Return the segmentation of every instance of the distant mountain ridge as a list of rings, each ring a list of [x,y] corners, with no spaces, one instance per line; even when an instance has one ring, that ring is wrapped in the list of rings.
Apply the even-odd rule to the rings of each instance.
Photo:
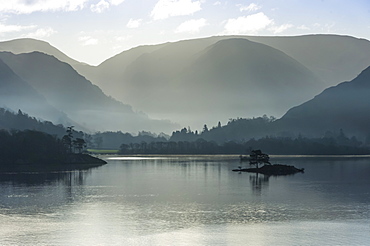
[[[370,117],[369,113],[370,105],[370,65],[354,79],[326,89],[312,99],[302,104],[292,108],[280,119],[275,119],[267,116],[252,118],[244,118],[230,119],[226,125],[217,124],[219,125],[205,129],[201,132],[190,131],[190,129],[184,128],[180,131],[173,132],[169,141],[186,141],[198,144],[205,141],[216,142],[219,144],[229,145],[231,149],[237,148],[238,144],[247,144],[239,151],[244,152],[246,147],[269,146],[275,151],[281,147],[286,150],[296,149],[302,153],[310,153],[310,148],[316,149],[314,154],[329,154],[327,146],[336,147],[343,147],[337,154],[351,153],[351,148],[362,146],[367,154],[370,143]],[[259,140],[262,145],[258,144]]]
[[[369,113],[370,105],[370,65],[354,79],[348,82],[344,82],[329,88],[324,91],[311,100],[304,103],[291,109],[280,119],[276,122],[280,129],[285,129],[297,133],[303,133],[309,135],[324,135],[326,131],[338,132],[341,129],[350,135],[355,135],[364,137],[370,134],[370,117]]]
[[[75,123],[67,117],[67,115],[62,112],[49,104],[45,97],[41,94],[33,87],[17,75],[13,71],[9,66],[0,59],[0,107],[7,108],[17,112],[19,108],[20,109],[29,114],[42,118],[46,120],[52,121],[58,124],[70,124]]]
[[[33,38],[20,38],[22,39],[17,39],[13,40],[0,42],[0,51],[7,51],[12,53],[15,54],[30,53],[36,51],[50,55],[54,56],[55,57],[59,60],[63,62],[65,62],[73,66],[73,65],[77,64],[81,64],[81,63],[71,58],[59,50],[48,43],[44,41],[32,39]]]
[[[249,40],[265,44],[280,50],[298,61],[318,76],[324,83],[325,87],[336,85],[341,82],[352,80],[362,71],[370,65],[370,40],[355,38],[350,36],[319,34],[314,35],[292,36],[262,37],[254,36],[247,36]]]
[[[198,113],[200,117],[204,116],[216,123],[222,116],[222,119],[236,118],[242,115],[259,115],[264,114],[280,116],[293,105],[309,99],[323,89],[322,82],[312,72],[284,53],[269,46],[243,39],[236,38],[218,41],[199,54],[188,67],[182,71],[181,77],[174,80],[178,88],[178,94],[173,100],[183,98],[182,102],[186,103],[186,96],[191,94],[192,100],[188,102],[182,111],[189,110],[188,116],[194,111]],[[176,106],[181,107],[180,103]]]
[[[368,40],[354,38],[349,36],[329,35],[305,35],[293,37],[222,36],[137,47],[121,53],[103,62],[98,66],[89,66],[75,61],[45,42],[28,39],[0,42],[0,51],[25,52],[37,51],[54,56],[58,59],[68,63],[80,74],[99,87],[108,95],[133,106],[137,110],[141,110],[158,119],[163,118],[174,120],[186,125],[199,128],[200,122],[214,124],[218,121],[230,118],[259,116],[265,113],[279,117],[290,108],[303,103],[316,95],[327,87],[334,86],[343,81],[349,81],[370,65],[370,44]],[[85,116],[85,121],[93,121]],[[194,118],[197,122],[189,120]],[[33,76],[31,72],[28,76]]]
[[[262,114],[281,115],[292,106],[301,103],[310,98],[324,89],[323,82],[304,66],[282,52],[266,45],[239,38],[223,39],[209,46],[203,44],[203,40],[187,41],[163,45],[160,48],[136,57],[131,63],[125,63],[118,71],[107,66],[109,63],[113,67],[115,59],[122,59],[123,54],[108,60],[96,68],[98,72],[105,69],[101,74],[106,74],[104,82],[95,82],[108,93],[119,100],[123,100],[157,118],[169,118],[186,125],[196,126],[198,128],[205,123],[211,123],[243,115],[253,116]],[[273,90],[268,87],[276,85]],[[191,46],[194,42],[200,45]]]
[[[266,45],[271,48],[275,48],[296,61],[313,75],[312,81],[321,80],[321,85],[315,90],[311,90],[311,98],[325,88],[335,85],[343,81],[352,79],[370,64],[370,41],[347,36],[331,35],[304,35],[306,36],[286,37],[229,36],[221,36],[175,42],[149,46],[141,46],[121,53],[105,61],[98,66],[93,68],[90,72],[86,70],[81,73],[108,94],[119,100],[123,100],[136,108],[144,111],[159,118],[170,118],[176,114],[178,123],[183,121],[182,125],[193,125],[193,123],[185,120],[195,116],[199,122],[214,124],[212,120],[206,121],[207,117],[198,114],[181,116],[172,110],[167,113],[158,112],[158,108],[165,110],[172,107],[182,111],[179,106],[191,108],[199,111],[208,112],[209,108],[205,109],[191,104],[197,100],[194,95],[188,94],[190,102],[186,100],[179,101],[177,97],[173,96],[174,91],[184,97],[176,87],[183,83],[182,88],[192,88],[196,92],[201,85],[194,86],[194,82],[184,79],[189,77],[194,72],[189,69],[199,56],[218,42],[236,39],[243,39]],[[243,117],[259,116],[263,114],[269,114],[278,117],[283,116],[284,100],[292,101],[286,110],[309,99],[307,96],[310,92],[303,86],[300,91],[293,92],[288,97],[281,95],[281,101],[273,103],[273,107],[280,107],[280,111],[276,110],[266,110],[269,106],[253,100],[248,100],[248,107],[244,107],[244,111],[233,112],[233,108],[228,108],[218,111],[212,111],[224,120],[233,117],[237,114]],[[236,91],[234,96],[227,95],[223,97],[238,107],[241,101],[248,99],[238,97],[241,91]],[[221,78],[209,73],[209,78],[203,77],[198,77],[206,87],[212,90],[214,82],[211,78]],[[241,66],[230,59],[229,69],[215,68],[216,74],[230,74],[235,66]],[[165,94],[168,101],[158,106],[159,97],[155,98],[155,93]],[[229,89],[229,81],[224,80],[225,87]],[[298,85],[301,79],[298,75],[296,79]],[[215,64],[216,61],[207,60]],[[208,64],[201,64],[202,68]],[[263,73],[269,74],[267,69]],[[267,61],[269,56],[264,55]],[[301,102],[296,100],[301,97]],[[195,72],[201,69],[195,68]],[[272,92],[266,91],[267,95]],[[255,69],[252,73],[256,73]]]
[[[27,84],[32,86],[41,95],[46,99],[45,102],[50,103],[53,107],[58,109],[65,113],[76,122],[80,123],[84,127],[92,131],[107,130],[124,130],[130,132],[135,132],[143,129],[163,131],[167,129],[172,129],[175,127],[173,123],[149,119],[146,115],[133,112],[131,107],[105,95],[101,90],[75,71],[69,64],[62,62],[52,56],[38,52],[26,53],[15,55],[9,52],[0,52],[0,58],[17,74],[25,81],[24,89]],[[29,114],[41,117],[37,110],[31,112],[26,109],[28,104],[32,103],[34,100],[27,100],[27,96],[17,98],[18,103],[17,107]],[[25,94],[30,93],[30,90],[26,90]]]

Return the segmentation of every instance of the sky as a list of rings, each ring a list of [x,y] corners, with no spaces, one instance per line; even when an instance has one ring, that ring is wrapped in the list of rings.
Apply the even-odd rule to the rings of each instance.
[[[347,35],[370,40],[370,0],[275,0],[259,1],[235,0],[231,1],[221,0],[0,0],[0,42],[20,38],[34,38],[48,42],[72,58],[93,65],[97,65],[109,58],[125,50],[142,45],[170,42],[181,40],[223,35],[291,36],[309,34],[334,34]]]

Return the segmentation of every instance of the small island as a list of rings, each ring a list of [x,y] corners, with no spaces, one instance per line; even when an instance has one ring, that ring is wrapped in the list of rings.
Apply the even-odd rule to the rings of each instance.
[[[304,172],[304,168],[300,169],[293,166],[280,164],[271,164],[269,160],[270,159],[268,155],[264,153],[263,154],[261,150],[252,150],[250,155],[249,156],[249,157],[244,156],[240,156],[240,160],[241,162],[245,161],[249,161],[250,166],[251,165],[255,165],[257,167],[253,168],[242,168],[240,165],[238,169],[234,169],[231,171],[238,172],[245,172],[258,173],[266,175],[288,175],[297,173],[301,172],[303,173]],[[258,164],[264,164],[264,166],[258,168]]]

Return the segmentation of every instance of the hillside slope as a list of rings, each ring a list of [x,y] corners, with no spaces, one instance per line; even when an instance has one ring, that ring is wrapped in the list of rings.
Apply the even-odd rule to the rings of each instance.
[[[39,93],[43,95],[52,106],[59,109],[68,114],[69,117],[91,130],[111,130],[138,131],[144,129],[155,131],[162,131],[174,128],[174,125],[168,122],[151,120],[146,115],[135,113],[130,106],[117,101],[107,96],[96,86],[79,74],[68,64],[60,61],[54,57],[38,52],[17,55],[7,52],[1,52],[0,57],[9,67],[23,79],[32,85]]]
[[[24,39],[5,42],[0,42],[0,50],[7,50],[15,52],[29,52],[35,50],[55,56],[60,60],[68,63],[80,74],[102,89],[104,93],[147,113],[152,117],[169,119],[179,121],[184,126],[189,125],[199,127],[200,122],[214,124],[214,118],[223,122],[230,117],[252,117],[267,114],[279,117],[289,108],[301,103],[317,94],[321,89],[336,85],[343,81],[349,81],[356,77],[360,72],[370,65],[370,41],[347,36],[331,35],[305,35],[289,37],[237,36],[220,36],[167,43],[157,45],[141,46],[123,52],[103,62],[96,67],[83,64],[67,57],[55,48],[44,42],[30,39]],[[219,41],[234,40],[235,38],[248,40],[257,43],[267,45],[268,50],[278,50],[299,63],[294,69],[299,68],[296,72],[279,74],[277,66],[264,76],[256,76],[252,74],[268,71],[264,67],[263,59],[269,60],[265,51],[253,66],[251,60],[245,62],[239,57],[244,54],[243,50],[235,52],[235,59],[229,56],[207,59],[205,54]],[[238,87],[234,81],[243,76],[250,82],[257,78],[271,81],[273,90],[266,91],[262,105],[258,94],[257,99],[252,95],[241,97],[242,91],[252,93],[251,87]],[[282,79],[286,76],[296,76],[296,85],[303,86],[300,91],[293,86],[285,86],[277,81]],[[300,83],[310,77],[314,77],[311,81],[320,81],[321,85],[314,90],[306,90],[306,86],[311,83]],[[198,94],[216,92],[213,97],[205,96],[203,101],[196,99],[203,96]],[[281,89],[285,91],[293,91],[288,96],[274,97],[279,94]],[[215,117],[207,118],[201,111],[209,113],[210,109]],[[191,118],[196,118],[197,125],[193,125]],[[194,110],[194,115],[189,115],[186,111]],[[232,50],[232,47],[223,46],[225,50]],[[287,109],[284,105],[289,103],[293,103]],[[271,98],[269,93],[277,89]],[[217,63],[224,64],[221,70]],[[227,102],[221,105],[218,101]],[[242,67],[243,63],[250,65]],[[270,74],[276,74],[276,79]],[[258,87],[263,88],[263,82]],[[254,71],[246,73],[248,69]],[[270,103],[271,107],[264,107]],[[312,74],[307,77],[307,72]],[[295,100],[301,97],[301,101]],[[245,102],[246,106],[239,102]],[[205,73],[203,68],[208,69]],[[234,72],[238,71],[239,75]]]
[[[29,53],[36,51],[50,55],[55,57],[59,60],[67,63],[71,65],[79,64],[80,62],[77,61],[69,57],[65,54],[45,41],[37,40],[29,38],[20,38],[22,39],[17,39],[13,40],[0,42],[0,51],[5,51],[10,52],[14,54]]]
[[[326,87],[332,86],[344,81],[348,81],[353,79],[362,71],[370,65],[370,41],[349,36],[331,35],[303,35],[305,36],[285,37],[247,37],[249,40],[265,44],[280,50],[298,61],[312,71],[324,81]]]
[[[351,81],[341,83],[336,86],[327,89],[311,100],[289,110],[281,119],[276,122],[280,129],[285,129],[296,133],[300,133],[308,135],[323,135],[328,131],[337,132],[341,129],[349,135],[356,135],[362,138],[370,133],[370,117],[369,113],[370,105],[370,66],[363,71],[356,78]]]
[[[28,83],[15,74],[12,69],[0,59],[0,107],[9,109],[15,112],[19,110],[25,112],[30,115],[35,116],[44,120],[52,121],[58,124],[72,124],[73,122],[62,112],[49,104],[45,97],[37,91]]]
[[[218,42],[197,53],[197,48],[192,48],[194,52],[188,52],[187,45],[191,46],[191,42],[182,44],[182,48],[175,46],[165,46],[158,50],[141,55],[124,69],[119,81],[113,82],[114,86],[109,87],[111,95],[120,100],[125,100],[135,107],[149,113],[157,118],[169,118],[187,125],[200,127],[205,123],[214,124],[221,120],[225,121],[231,117],[250,116],[265,114],[280,116],[293,105],[301,103],[318,93],[324,88],[321,81],[313,73],[293,59],[282,52],[268,46],[243,39],[226,39]]]

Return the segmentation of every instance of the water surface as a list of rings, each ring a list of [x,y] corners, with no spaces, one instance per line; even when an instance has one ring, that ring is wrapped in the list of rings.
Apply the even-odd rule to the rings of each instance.
[[[108,159],[108,165],[86,171],[51,173],[0,174],[0,245],[369,245],[370,238],[370,159],[354,157],[330,158],[312,158],[272,157],[273,162],[283,163],[305,169],[305,173],[279,177],[232,172],[231,169],[237,168],[240,164],[237,158],[229,156],[175,156],[171,157],[117,157]]]

